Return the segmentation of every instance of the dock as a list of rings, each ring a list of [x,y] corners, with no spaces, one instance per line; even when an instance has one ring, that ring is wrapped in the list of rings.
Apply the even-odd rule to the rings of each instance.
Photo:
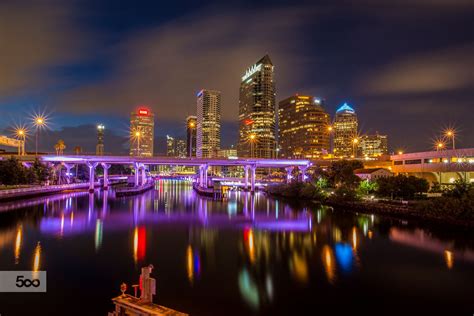
[[[108,313],[108,316],[120,316],[124,315],[135,316],[187,316],[188,314],[180,312],[164,306],[158,305],[153,303],[153,297],[156,293],[156,279],[149,277],[153,269],[153,265],[151,265],[142,268],[142,272],[139,279],[139,284],[133,286],[135,290],[135,295],[126,294],[127,289],[127,285],[123,282],[120,289],[123,294],[112,299],[115,306],[115,311]],[[140,290],[140,297],[137,296],[138,287]]]
[[[147,191],[154,188],[155,185],[153,181],[140,186],[128,187],[117,188],[116,191],[116,195],[117,197],[128,196],[137,195]]]

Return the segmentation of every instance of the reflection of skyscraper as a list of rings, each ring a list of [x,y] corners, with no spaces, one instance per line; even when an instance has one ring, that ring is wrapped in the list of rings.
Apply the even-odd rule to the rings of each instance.
[[[334,123],[334,155],[338,157],[350,157],[355,153],[354,146],[357,144],[353,143],[357,136],[358,132],[358,121],[357,116],[353,108],[346,103],[344,103],[336,112]]]
[[[105,127],[103,124],[99,124],[97,127],[97,140],[96,151],[96,155],[103,155],[104,153],[104,131]]]
[[[154,132],[154,115],[149,109],[141,108],[134,112],[131,113],[130,126],[130,156],[142,156],[149,157],[153,156]]]
[[[187,156],[191,157],[195,157],[196,155],[196,146],[197,142],[196,138],[197,122],[197,117],[195,116],[188,116],[186,120],[186,148]]]
[[[279,142],[280,154],[282,158],[316,158],[328,153],[329,149],[329,134],[328,130],[329,122],[329,116],[324,110],[321,105],[321,100],[310,96],[305,96],[295,95],[279,102],[279,107],[278,111],[279,119]]]
[[[265,55],[263,58],[246,70],[241,82],[239,100],[239,132],[238,155],[242,157],[247,157],[270,158],[275,157],[276,150],[275,121],[275,98],[274,67],[269,56]]]
[[[219,91],[202,89],[197,96],[197,145],[196,156],[199,158],[208,158],[216,156],[220,148],[220,123],[221,115],[220,111],[221,105],[221,94]]]

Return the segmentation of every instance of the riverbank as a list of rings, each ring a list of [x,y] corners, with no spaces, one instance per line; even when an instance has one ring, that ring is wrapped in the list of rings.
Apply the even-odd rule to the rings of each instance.
[[[395,204],[383,202],[357,201],[347,202],[349,201],[333,201],[329,200],[324,202],[324,204],[334,207],[336,209],[340,209],[351,212],[366,213],[395,217],[401,219],[423,221],[438,224],[446,224],[474,228],[474,220],[466,219],[461,219],[451,216],[448,214],[434,214],[420,211],[417,206],[427,201],[413,202],[406,204]]]
[[[345,200],[327,197],[321,195],[316,198],[302,198],[305,196],[300,194],[297,199],[285,195],[272,193],[267,190],[265,193],[270,197],[281,198],[288,201],[307,202],[323,205],[327,205],[339,210],[360,213],[376,214],[408,220],[413,220],[435,224],[460,226],[470,228],[474,228],[474,216],[473,207],[474,201],[465,198],[441,197],[432,199],[415,201],[410,201],[403,204],[397,201],[379,200]]]

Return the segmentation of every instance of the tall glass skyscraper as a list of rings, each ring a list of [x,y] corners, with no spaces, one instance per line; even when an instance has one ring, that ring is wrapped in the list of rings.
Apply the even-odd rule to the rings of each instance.
[[[276,123],[275,96],[274,67],[269,56],[266,55],[247,69],[241,80],[239,100],[239,139],[237,148],[239,157],[274,158],[276,155],[276,131],[275,127]]]
[[[154,152],[154,114],[148,109],[144,108],[140,108],[135,111],[131,113],[130,124],[130,155],[135,156],[152,157]]]
[[[104,154],[104,131],[105,127],[103,124],[99,124],[98,126],[97,124],[97,140],[96,151],[96,155],[101,156]]]
[[[197,135],[196,156],[199,158],[208,158],[217,157],[220,147],[221,112],[221,91],[202,89],[197,95]]]
[[[353,108],[346,103],[344,103],[336,112],[333,129],[334,129],[334,156],[339,157],[348,157],[357,156],[358,141],[359,141],[357,137],[358,133],[358,121],[357,116]]]

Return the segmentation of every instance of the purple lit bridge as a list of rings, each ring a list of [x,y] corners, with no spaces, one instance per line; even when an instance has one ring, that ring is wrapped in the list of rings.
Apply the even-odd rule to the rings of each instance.
[[[52,155],[44,155],[39,157],[44,162],[53,164],[60,168],[66,168],[68,175],[73,167],[77,164],[84,164],[88,166],[90,183],[89,188],[90,193],[94,191],[95,168],[100,164],[103,168],[104,172],[103,181],[104,189],[108,189],[109,183],[108,170],[112,164],[121,165],[132,165],[135,171],[135,186],[145,185],[147,181],[145,170],[149,165],[186,166],[191,166],[199,168],[197,179],[200,186],[204,188],[208,187],[208,172],[210,167],[227,167],[231,166],[236,167],[243,167],[245,176],[244,179],[244,186],[252,192],[255,192],[256,168],[280,168],[286,170],[286,177],[287,181],[291,180],[293,170],[296,168],[299,170],[301,179],[306,180],[306,171],[311,165],[310,160],[276,159],[264,159],[252,158],[230,159],[192,158],[149,157],[117,156],[69,155],[58,156]],[[21,156],[21,160],[26,163],[33,161],[36,156]]]

